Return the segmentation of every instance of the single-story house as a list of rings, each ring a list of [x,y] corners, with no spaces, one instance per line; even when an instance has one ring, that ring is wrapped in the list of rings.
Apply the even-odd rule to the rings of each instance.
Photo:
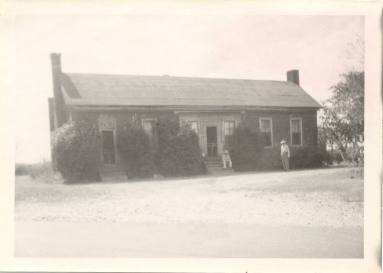
[[[298,70],[287,71],[287,81],[190,77],[127,75],[83,74],[62,72],[60,54],[51,54],[54,97],[49,99],[50,119],[51,131],[70,120],[80,119],[83,115],[92,116],[97,120],[102,139],[102,154],[100,155],[105,166],[118,166],[120,160],[116,146],[117,131],[123,129],[127,121],[138,120],[144,129],[150,134],[154,122],[161,117],[167,117],[178,120],[181,124],[187,123],[198,134],[201,151],[209,158],[219,158],[224,149],[226,136],[233,134],[234,128],[240,123],[263,132],[267,135],[265,146],[265,161],[271,165],[280,164],[279,153],[281,139],[286,139],[291,149],[302,146],[317,146],[317,110],[322,106],[300,87]]]

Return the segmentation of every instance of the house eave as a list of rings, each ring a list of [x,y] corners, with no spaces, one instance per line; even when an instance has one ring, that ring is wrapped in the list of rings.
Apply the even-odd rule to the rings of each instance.
[[[317,111],[322,107],[298,107],[264,106],[237,106],[233,105],[227,106],[196,105],[179,106],[171,105],[160,105],[150,106],[144,105],[126,106],[104,105],[68,105],[68,108],[72,111],[85,111],[89,112],[106,111],[120,112],[123,111],[134,111],[138,112],[157,111],[166,112],[171,111],[176,113],[185,112],[227,112],[250,111],[277,111],[281,112],[300,111]]]

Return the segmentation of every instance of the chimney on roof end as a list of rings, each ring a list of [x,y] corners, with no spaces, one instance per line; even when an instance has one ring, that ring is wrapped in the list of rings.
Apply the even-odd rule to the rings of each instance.
[[[299,85],[299,70],[289,70],[291,71],[287,71],[287,81],[294,83],[298,85]]]
[[[61,54],[59,53],[52,53],[50,54],[52,67],[53,70],[57,70],[61,72]]]
[[[55,123],[58,128],[66,122],[66,115],[65,104],[63,94],[61,88],[61,54],[57,53],[51,53],[50,56],[51,58],[52,72],[54,103],[54,111]]]

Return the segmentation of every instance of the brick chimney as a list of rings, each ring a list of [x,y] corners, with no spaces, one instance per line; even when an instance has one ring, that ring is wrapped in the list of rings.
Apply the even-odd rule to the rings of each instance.
[[[294,83],[298,85],[299,85],[299,70],[289,70],[291,71],[287,71],[287,81]]]
[[[66,122],[66,113],[64,99],[63,94],[61,88],[61,55],[58,53],[51,53],[50,55],[51,59],[52,71],[54,102],[54,111],[55,123],[58,128]]]

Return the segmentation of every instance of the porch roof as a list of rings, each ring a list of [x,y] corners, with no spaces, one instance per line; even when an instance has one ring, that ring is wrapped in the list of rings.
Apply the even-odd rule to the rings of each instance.
[[[308,108],[318,109],[322,106],[299,86],[293,83],[286,81],[235,79],[202,78],[190,77],[158,76],[121,75],[83,74],[61,73],[61,83],[67,105],[77,106],[150,106],[210,106],[265,107]]]

